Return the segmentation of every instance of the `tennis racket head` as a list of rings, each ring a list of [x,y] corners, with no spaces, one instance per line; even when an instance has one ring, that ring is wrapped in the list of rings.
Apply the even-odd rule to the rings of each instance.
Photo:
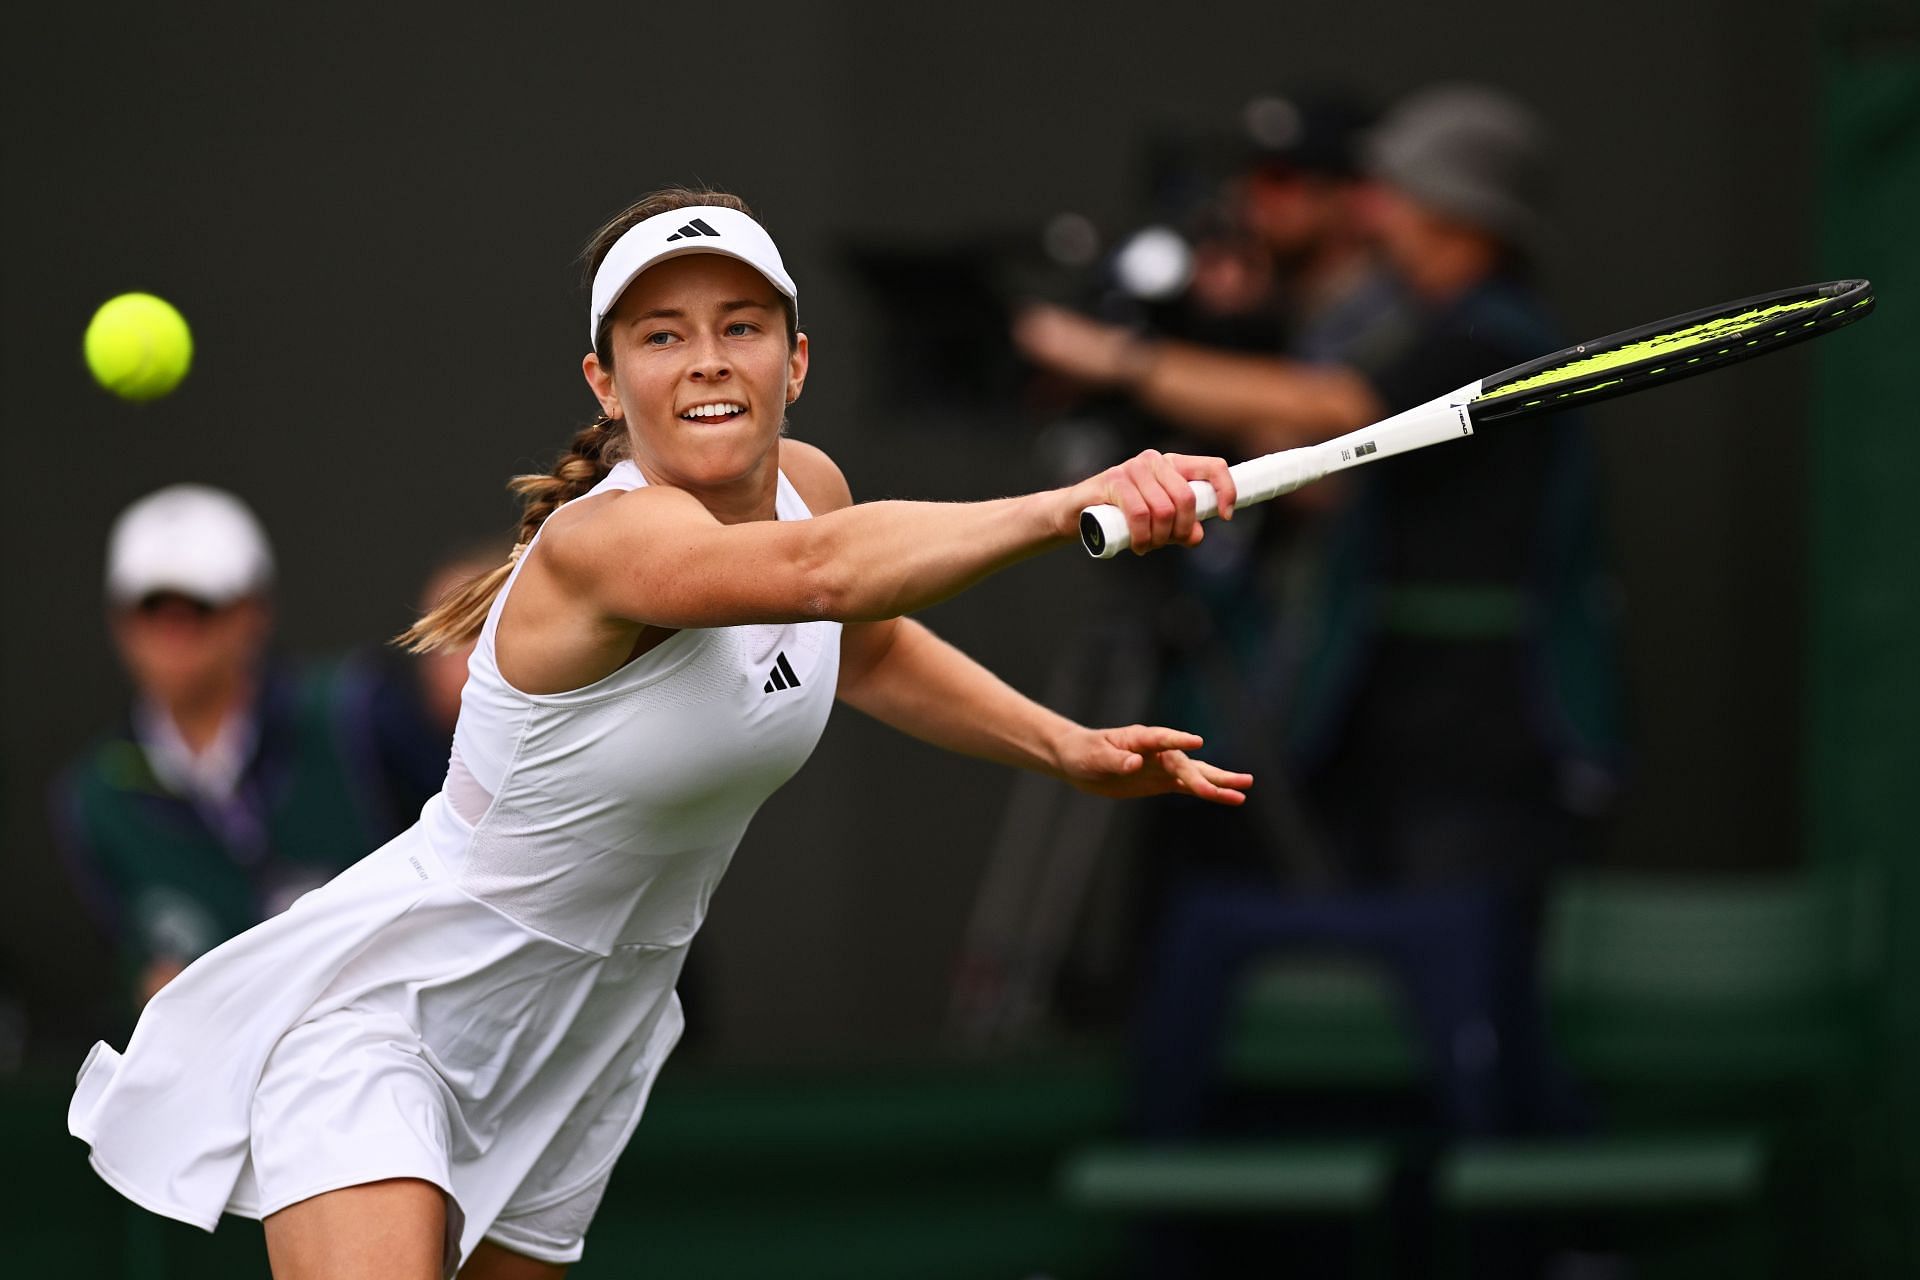
[[[1481,392],[1467,406],[1476,424],[1591,403],[1702,373],[1833,331],[1869,314],[1875,305],[1872,287],[1866,279],[1849,279],[1777,291],[1679,315],[1567,348],[1483,379]]]

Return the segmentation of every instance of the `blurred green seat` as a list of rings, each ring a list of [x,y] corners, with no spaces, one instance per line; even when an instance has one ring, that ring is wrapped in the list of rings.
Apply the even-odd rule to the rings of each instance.
[[[1677,1084],[1696,1097],[1700,1084],[1718,1091],[1818,1082],[1844,1070],[1860,1058],[1866,978],[1872,969],[1876,940],[1855,922],[1865,920],[1859,890],[1838,878],[1750,877],[1714,881],[1651,877],[1604,877],[1573,882],[1558,898],[1549,930],[1548,984],[1558,1040],[1586,1076],[1617,1092]]]
[[[1547,983],[1557,1042],[1594,1095],[1607,1124],[1597,1136],[1551,1142],[1461,1144],[1444,1155],[1436,1171],[1436,1200],[1467,1238],[1466,1222],[1479,1215],[1626,1219],[1726,1220],[1734,1247],[1753,1251],[1768,1229],[1762,1210],[1780,1159],[1777,1152],[1821,1101],[1843,1087],[1865,1056],[1865,1000],[1877,942],[1865,928],[1859,886],[1834,877],[1749,877],[1708,880],[1598,875],[1571,882],[1559,893],[1548,927]]]
[[[1315,1273],[1337,1255],[1342,1275],[1382,1275],[1388,1270],[1392,1237],[1386,1221],[1397,1161],[1395,1145],[1387,1141],[1356,1140],[1308,1142],[1116,1144],[1083,1148],[1062,1165],[1059,1182],[1063,1199],[1078,1209],[1133,1217],[1285,1220],[1294,1233],[1286,1254],[1305,1245],[1317,1261],[1306,1264]],[[1299,1230],[1311,1226],[1320,1235],[1301,1238]]]
[[[1723,1236],[1749,1257],[1766,1230],[1759,1212],[1775,1180],[1779,1147],[1802,1103],[1841,1082],[1864,1059],[1865,1000],[1877,942],[1863,929],[1859,888],[1830,877],[1765,877],[1711,880],[1605,875],[1569,879],[1557,893],[1546,928],[1545,981],[1557,1043],[1579,1079],[1593,1090],[1607,1122],[1600,1134],[1570,1141],[1464,1142],[1440,1153],[1432,1181],[1444,1231],[1467,1253],[1476,1217],[1549,1216],[1727,1226]],[[1282,1091],[1403,1091],[1417,1086],[1423,1068],[1390,970],[1361,958],[1291,954],[1261,963],[1237,992],[1219,1054],[1222,1079],[1236,1087]],[[1063,1195],[1081,1208],[1131,1214],[1347,1215],[1362,1223],[1383,1215],[1398,1156],[1392,1137],[1367,1135],[1351,1141],[1172,1146],[1116,1145],[1083,1148],[1061,1169]]]
[[[1264,962],[1246,979],[1235,1003],[1221,1057],[1221,1073],[1228,1082],[1243,1086],[1275,1088],[1335,1085],[1356,1088],[1408,1088],[1418,1080],[1421,1069],[1390,972],[1376,963],[1334,956],[1285,955]]]
[[[1396,1144],[1386,1138],[1358,1137],[1348,1140],[1241,1143],[1111,1144],[1080,1149],[1062,1167],[1060,1184],[1064,1198],[1081,1209],[1136,1215],[1199,1214],[1352,1218],[1364,1224],[1384,1214],[1397,1160]],[[1251,1089],[1397,1090],[1416,1084],[1420,1069],[1391,974],[1382,966],[1351,955],[1291,952],[1262,961],[1251,970],[1235,995],[1218,1055],[1219,1076],[1227,1085]]]
[[[1344,1260],[1342,1274],[1380,1274],[1386,1269],[1391,1235],[1385,1223],[1398,1162],[1397,1143],[1387,1138],[1361,1136],[1348,1139],[1245,1142],[1115,1143],[1081,1148],[1063,1164],[1058,1181],[1064,1200],[1081,1210],[1134,1217],[1194,1216],[1284,1220],[1296,1229],[1317,1222],[1334,1235],[1312,1238]],[[1235,996],[1217,1058],[1222,1081],[1242,1089],[1404,1089],[1419,1078],[1415,1052],[1403,1028],[1400,1001],[1386,971],[1363,960],[1313,954],[1290,954],[1263,962],[1250,973]]]
[[[1076,1153],[1063,1167],[1061,1179],[1064,1196],[1082,1208],[1128,1212],[1185,1212],[1252,1213],[1271,1211],[1358,1213],[1374,1210],[1384,1199],[1393,1170],[1393,1150],[1384,1141],[1303,1144],[1240,1144],[1116,1145],[1096,1147]]]
[[[1768,1145],[1758,1133],[1723,1134],[1647,1135],[1596,1138],[1580,1142],[1481,1144],[1456,1153],[1441,1169],[1438,1195],[1443,1204],[1461,1210],[1576,1206],[1595,1209],[1650,1208],[1665,1210],[1743,1203],[1762,1193]]]

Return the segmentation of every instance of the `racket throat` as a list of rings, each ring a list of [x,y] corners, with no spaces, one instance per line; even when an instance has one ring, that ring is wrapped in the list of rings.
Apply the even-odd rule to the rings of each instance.
[[[1481,383],[1477,381],[1424,404],[1330,440],[1253,459],[1232,468],[1238,494],[1237,509],[1297,490],[1327,475],[1437,443],[1474,434],[1468,403],[1479,391]]]
[[[1474,433],[1468,404],[1480,393],[1481,382],[1477,380],[1443,396],[1316,446],[1325,456],[1328,472],[1362,465],[1452,439],[1464,438]]]

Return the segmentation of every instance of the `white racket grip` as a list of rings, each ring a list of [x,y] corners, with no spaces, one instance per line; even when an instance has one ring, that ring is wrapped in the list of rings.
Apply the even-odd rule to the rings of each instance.
[[[1235,510],[1291,492],[1328,474],[1473,433],[1469,404],[1480,392],[1483,383],[1477,380],[1433,400],[1340,437],[1317,444],[1261,456],[1230,467],[1237,490]],[[1084,508],[1080,523],[1081,539],[1089,554],[1098,559],[1110,558],[1130,547],[1130,531],[1121,509],[1108,503]],[[1198,518],[1207,519],[1217,514],[1217,497],[1210,483],[1192,480]]]
[[[1235,510],[1285,494],[1321,478],[1326,472],[1324,445],[1315,445],[1262,456],[1228,468],[1235,481],[1236,495]],[[1131,533],[1123,512],[1115,505],[1101,504],[1083,509],[1080,525],[1081,539],[1089,554],[1098,559],[1110,558],[1131,547]],[[1218,496],[1209,481],[1188,481],[1195,495],[1197,519],[1210,519],[1218,514]]]

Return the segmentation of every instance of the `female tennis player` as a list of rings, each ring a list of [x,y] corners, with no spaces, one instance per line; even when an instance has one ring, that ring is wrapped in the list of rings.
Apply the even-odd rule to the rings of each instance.
[[[820,450],[782,435],[809,366],[792,282],[771,239],[735,196],[674,189],[637,202],[595,236],[586,379],[603,412],[549,474],[515,481],[526,502],[516,556],[445,601],[402,638],[420,649],[476,640],[445,783],[414,827],[287,911],[200,958],[149,1003],[123,1055],[100,1043],[82,1067],[68,1122],[105,1180],[146,1208],[211,1230],[223,1211],[261,1219],[278,1279],[551,1280],[581,1255],[584,1232],[682,1022],[673,984],[710,897],[755,809],[805,761],[836,697],[923,740],[1119,797],[1174,792],[1237,805],[1252,780],[1189,757],[1199,739],[1165,727],[1084,728],[1031,702],[905,616],[1035,552],[1074,541],[1081,509],[1108,501],[1129,513],[1135,550],[1200,540],[1189,479],[1207,479],[1230,501],[1233,480],[1221,460],[1144,454],[1071,488],[976,504],[852,503],[843,475]]]

